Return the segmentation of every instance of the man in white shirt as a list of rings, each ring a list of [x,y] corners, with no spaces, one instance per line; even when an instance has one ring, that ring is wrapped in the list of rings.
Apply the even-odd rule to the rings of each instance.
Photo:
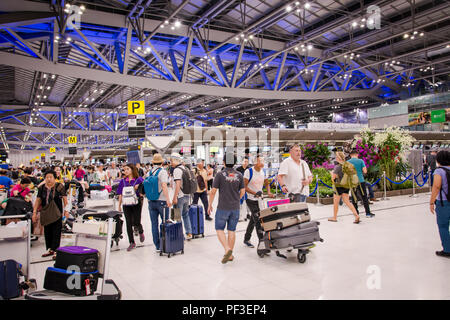
[[[112,161],[111,166],[111,167],[107,169],[107,176],[109,184],[112,186],[116,180],[120,180],[121,174],[120,170],[116,167],[116,163]]]
[[[277,178],[282,190],[282,192],[288,194],[291,202],[305,202],[306,198],[309,194],[309,184],[312,182],[313,178],[312,174],[308,165],[304,160],[301,160],[301,148],[296,144],[290,148],[290,157],[281,162]]]
[[[264,158],[258,154],[256,158],[256,163],[253,168],[246,169],[244,173],[244,183],[247,195],[246,203],[251,212],[251,215],[244,238],[244,244],[251,248],[254,248],[250,241],[253,229],[256,227],[257,235],[260,241],[263,239],[263,231],[259,219],[260,208],[259,207],[258,198],[262,197],[263,187],[265,184],[269,197],[273,198],[275,196],[270,191],[269,181],[267,180],[263,169],[264,167]]]

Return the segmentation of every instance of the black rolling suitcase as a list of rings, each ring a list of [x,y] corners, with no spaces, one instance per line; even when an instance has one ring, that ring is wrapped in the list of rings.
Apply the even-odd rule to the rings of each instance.
[[[291,226],[281,230],[276,230],[265,233],[264,238],[265,243],[267,248],[274,249],[296,248],[298,246],[319,241],[321,241],[318,225],[321,223],[317,221],[311,221]]]
[[[80,246],[65,246],[57,249],[56,255],[56,259],[54,267],[61,269],[67,269],[72,266],[75,266],[79,268],[80,272],[84,273],[97,271],[98,265],[98,261],[99,255],[98,250]]]
[[[65,293],[77,296],[85,296],[92,295],[97,289],[99,274],[97,270],[93,272],[86,273],[70,271],[64,269],[48,267],[46,271],[44,282],[44,288],[48,290],[52,290],[58,292]]]

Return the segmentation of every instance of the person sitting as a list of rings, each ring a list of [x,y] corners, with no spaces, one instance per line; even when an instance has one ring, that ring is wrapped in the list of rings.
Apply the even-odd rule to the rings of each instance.
[[[29,187],[32,182],[31,182],[30,178],[26,177],[25,177],[21,179],[20,183],[15,185],[11,190],[10,193],[10,197],[14,197],[19,196],[25,199],[27,199],[27,195],[32,191],[29,188]]]

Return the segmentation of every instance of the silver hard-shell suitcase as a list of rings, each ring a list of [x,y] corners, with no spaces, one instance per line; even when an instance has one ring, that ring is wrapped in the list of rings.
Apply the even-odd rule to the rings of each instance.
[[[265,232],[275,230],[279,230],[295,225],[310,221],[310,216],[307,204],[305,203],[290,203],[286,204],[280,205],[264,209],[260,211],[260,218],[261,224]]]
[[[299,224],[280,230],[276,230],[265,233],[264,239],[267,248],[273,249],[277,249],[294,248],[297,246],[305,244],[312,243],[316,241],[321,241],[318,225],[321,223],[317,221],[312,221],[300,224]]]

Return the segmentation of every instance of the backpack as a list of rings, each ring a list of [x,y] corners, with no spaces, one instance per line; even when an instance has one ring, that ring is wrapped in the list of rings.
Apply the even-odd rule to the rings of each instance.
[[[206,188],[206,186],[203,176],[199,173],[198,169],[194,170],[196,171],[196,177],[198,186],[200,190],[202,190]]]
[[[449,200],[449,194],[444,192],[443,187],[443,181],[441,184],[441,187],[439,191],[440,193],[440,199],[442,207],[444,205],[443,202],[442,191],[445,195],[448,202]],[[449,182],[450,184],[450,170],[446,168],[442,167],[438,167],[444,170],[446,174],[447,184],[448,189],[450,187]]]
[[[136,184],[137,180],[137,178],[136,178],[133,186],[127,186],[123,187],[122,194],[122,204],[125,206],[130,206],[138,204],[138,199],[134,188]],[[125,178],[124,180],[124,185],[125,183]]]
[[[196,192],[197,186],[197,180],[193,171],[187,168],[184,168],[180,165],[175,168],[178,168],[182,170],[182,176],[181,191],[186,195],[193,194]]]
[[[155,201],[159,199],[161,192],[159,191],[158,176],[162,168],[158,168],[157,170],[153,172],[149,172],[149,176],[145,179],[143,185],[145,193],[147,199],[151,201]]]
[[[342,165],[342,169],[344,174],[341,180],[340,181],[335,183],[336,187],[342,187],[350,189],[353,189],[359,185],[359,179],[357,175],[357,172],[354,166],[354,165],[347,161]]]
[[[252,167],[250,167],[248,168],[250,176],[249,177],[249,178],[248,182],[249,184],[252,179],[253,175],[253,171]],[[248,195],[246,191],[244,195],[240,200],[240,204],[242,205],[244,201],[248,199]]]

